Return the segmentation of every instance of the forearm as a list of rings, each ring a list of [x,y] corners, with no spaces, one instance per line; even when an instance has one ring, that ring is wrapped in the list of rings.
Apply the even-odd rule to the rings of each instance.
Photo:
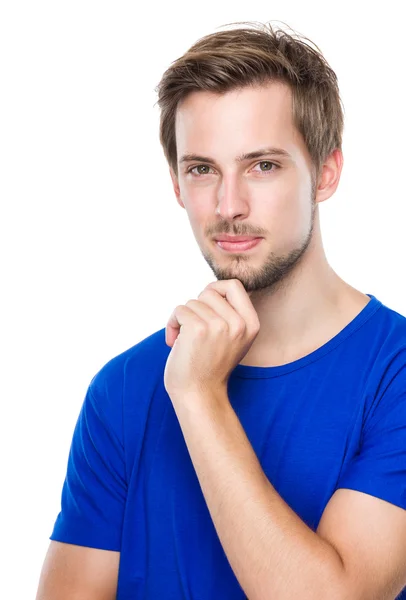
[[[208,395],[188,404],[186,399],[173,404],[216,531],[236,577],[250,600],[290,600],[295,597],[302,600],[343,599],[344,571],[342,560],[334,548],[306,525],[278,494],[266,477],[240,422],[228,399],[219,401]]]

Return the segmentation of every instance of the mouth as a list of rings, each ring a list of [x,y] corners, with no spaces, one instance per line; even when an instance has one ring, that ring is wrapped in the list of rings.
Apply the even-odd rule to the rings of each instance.
[[[239,241],[232,241],[232,236],[225,236],[215,240],[218,247],[228,252],[237,252],[246,251],[251,249],[257,246],[263,238],[259,237],[238,237],[234,238]]]

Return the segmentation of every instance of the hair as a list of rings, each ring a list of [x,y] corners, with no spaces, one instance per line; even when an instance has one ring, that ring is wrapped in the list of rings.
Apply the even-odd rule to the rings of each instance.
[[[294,125],[302,136],[311,158],[313,166],[313,176],[316,180],[327,157],[337,148],[341,150],[344,121],[344,109],[340,97],[336,74],[327,63],[318,46],[305,37],[292,30],[292,35],[280,28],[274,28],[268,23],[241,22],[224,25],[250,25],[251,27],[216,32],[202,37],[182,56],[173,62],[165,72],[155,90],[158,94],[158,103],[160,110],[160,140],[167,162],[178,177],[175,126],[176,111],[179,103],[192,91],[208,91],[221,94],[248,86],[264,86],[272,82],[286,83],[292,91],[292,113]]]

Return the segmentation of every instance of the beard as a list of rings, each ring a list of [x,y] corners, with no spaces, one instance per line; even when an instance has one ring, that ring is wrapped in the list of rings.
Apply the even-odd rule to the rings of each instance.
[[[293,271],[299,267],[301,259],[305,253],[312,239],[314,228],[317,205],[315,201],[314,189],[312,191],[311,214],[309,228],[304,240],[289,252],[284,255],[278,255],[271,251],[267,256],[264,263],[257,269],[252,268],[250,256],[243,254],[234,254],[230,255],[232,261],[229,265],[222,267],[217,264],[213,254],[203,250],[201,250],[203,256],[210,267],[217,280],[239,279],[247,292],[253,292],[262,290],[271,293],[273,293],[287,283],[288,277]]]

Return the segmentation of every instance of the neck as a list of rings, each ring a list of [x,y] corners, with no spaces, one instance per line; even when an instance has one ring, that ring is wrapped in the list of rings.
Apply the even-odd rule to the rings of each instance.
[[[285,280],[272,290],[261,290],[250,293],[250,299],[258,315],[260,323],[260,330],[252,345],[240,364],[266,366],[285,364],[308,354],[324,344],[342,330],[362,309],[370,301],[369,297],[346,283],[335,273],[326,260],[319,233],[315,228],[312,241],[300,262]]]

